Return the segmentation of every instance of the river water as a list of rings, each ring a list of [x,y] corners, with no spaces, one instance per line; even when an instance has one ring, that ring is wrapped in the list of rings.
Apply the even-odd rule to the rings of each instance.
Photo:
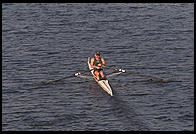
[[[2,3],[2,131],[47,131],[51,130],[56,131],[84,131],[88,130],[101,131],[154,131],[158,130],[167,131],[194,131],[194,12],[194,3],[172,3],[168,4],[164,3],[111,3],[107,4],[89,3],[77,3],[73,4],[67,3],[51,4],[27,3],[8,4]],[[114,77],[108,78],[114,93],[113,97],[109,96],[93,79],[87,79],[75,77],[64,79],[53,84],[37,85],[36,84],[25,86],[25,84],[58,79],[74,74],[79,71],[87,71],[87,57],[93,56],[95,51],[101,51],[102,56],[106,59],[106,64],[132,71],[161,78],[174,78],[176,81],[160,82],[149,81],[148,78],[126,73]],[[103,69],[107,75],[113,72],[109,69]],[[92,76],[88,72],[84,76]]]

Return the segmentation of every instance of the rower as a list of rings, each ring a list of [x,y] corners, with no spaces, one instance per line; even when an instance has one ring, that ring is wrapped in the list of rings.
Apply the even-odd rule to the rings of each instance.
[[[96,52],[95,55],[95,57],[91,58],[90,63],[91,67],[94,68],[94,73],[97,79],[100,80],[100,75],[102,80],[103,78],[105,81],[106,77],[105,78],[104,74],[102,66],[105,66],[105,62],[104,58],[100,57],[100,52]]]

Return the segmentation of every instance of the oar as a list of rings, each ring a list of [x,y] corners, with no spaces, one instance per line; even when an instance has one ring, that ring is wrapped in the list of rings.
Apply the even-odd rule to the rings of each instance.
[[[54,84],[55,82],[62,81],[60,80],[71,78],[76,76],[74,75],[69,75],[71,76],[66,76],[55,80],[43,81],[36,83],[24,84],[24,86],[38,86],[50,84]]]
[[[115,70],[121,72],[126,72],[126,70],[117,68],[110,66],[103,66],[103,67]]]
[[[142,74],[138,72],[134,72],[129,70],[127,70],[116,68],[112,66],[103,66],[106,68],[112,69],[120,72],[124,72],[138,76],[144,77],[148,78],[153,81],[163,82],[167,82],[169,80],[165,79],[159,78],[145,74]]]
[[[47,82],[51,83],[61,81],[61,80],[71,78],[75,76],[76,75],[69,75],[71,76],[66,76],[56,80],[51,80]]]
[[[61,81],[61,80],[71,78],[76,76],[77,77],[83,73],[89,72],[89,69],[88,71],[80,72],[78,72],[73,75],[67,76],[56,80],[52,80],[51,82],[51,80],[47,82],[51,83]],[[90,71],[91,71],[91,70],[90,69]]]
[[[90,71],[92,70],[87,70],[89,71],[78,72],[69,76],[66,76],[55,80],[43,81],[36,83],[24,84],[24,86],[40,86],[50,84],[55,84],[55,83],[64,79],[72,78],[73,77],[77,77],[81,75],[83,73],[85,73]]]

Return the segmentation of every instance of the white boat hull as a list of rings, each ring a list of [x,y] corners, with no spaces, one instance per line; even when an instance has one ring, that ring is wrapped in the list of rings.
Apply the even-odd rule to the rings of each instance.
[[[90,62],[90,57],[88,57],[88,63],[89,69],[90,69],[93,76],[93,77],[98,84],[110,95],[113,96],[112,90],[110,84],[109,86],[109,81],[107,80],[99,80],[99,82],[94,74],[94,71],[92,67],[91,69]]]

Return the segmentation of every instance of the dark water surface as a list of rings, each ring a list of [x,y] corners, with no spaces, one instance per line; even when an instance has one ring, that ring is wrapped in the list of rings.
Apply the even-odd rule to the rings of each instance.
[[[104,4],[33,4],[19,3],[17,4],[2,4],[2,60],[2,81],[3,85],[2,92],[2,130],[73,130],[155,130],[194,130],[194,57],[194,4],[161,4],[157,3],[151,4],[137,4],[133,3],[127,4],[120,3]],[[158,82],[151,82],[146,78],[133,75],[123,74],[109,79],[114,92],[114,97],[111,97],[99,87],[95,81],[75,77],[58,82],[52,85],[33,86],[24,86],[24,84],[57,79],[65,76],[69,76],[79,71],[83,71],[87,70],[87,57],[92,56],[96,50],[100,50],[108,65],[112,65],[129,70],[163,78],[174,78],[178,81],[164,83]],[[104,69],[107,74],[112,70]]]

